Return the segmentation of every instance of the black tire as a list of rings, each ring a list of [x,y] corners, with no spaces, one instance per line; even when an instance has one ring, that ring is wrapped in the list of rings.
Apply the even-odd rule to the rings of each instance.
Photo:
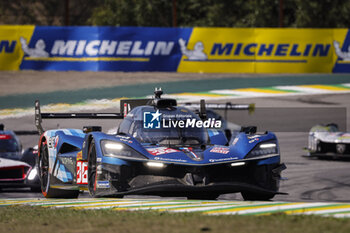
[[[96,174],[97,176],[96,169],[96,151],[95,142],[92,138],[92,140],[89,147],[88,154],[88,187],[89,193],[91,197],[97,197],[96,192]]]
[[[263,194],[251,192],[241,192],[241,194],[244,200],[247,201],[267,201],[271,199],[276,195],[274,194]]]
[[[42,192],[45,198],[77,198],[79,194],[79,190],[65,190],[52,188],[50,180],[51,180],[51,175],[49,172],[49,164],[47,144],[44,141],[41,146],[40,157],[39,156],[38,166],[41,189]]]

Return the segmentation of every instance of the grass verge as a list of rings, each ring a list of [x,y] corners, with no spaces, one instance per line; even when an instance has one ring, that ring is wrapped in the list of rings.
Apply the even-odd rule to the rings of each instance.
[[[208,216],[197,213],[182,213],[177,214],[164,212],[152,211],[135,212],[106,210],[86,210],[58,209],[37,207],[21,206],[0,207],[0,232],[34,232],[38,233],[45,232],[101,232],[105,233],[114,232],[136,232],[149,233],[172,232],[187,232],[191,233],[200,232],[230,232],[239,233],[243,232],[248,233],[264,232],[273,233],[277,232],[306,233],[316,232],[331,233],[335,232],[340,233],[350,232],[350,220],[315,216],[290,216],[283,214],[277,214],[266,216]]]

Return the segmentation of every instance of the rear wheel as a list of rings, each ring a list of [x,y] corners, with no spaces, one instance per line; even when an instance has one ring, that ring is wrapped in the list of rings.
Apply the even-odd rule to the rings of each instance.
[[[67,190],[52,188],[51,185],[51,180],[52,176],[49,172],[49,155],[46,142],[43,142],[41,146],[38,169],[39,167],[39,176],[40,180],[41,190],[43,194],[46,198],[77,198],[79,194],[79,190]]]

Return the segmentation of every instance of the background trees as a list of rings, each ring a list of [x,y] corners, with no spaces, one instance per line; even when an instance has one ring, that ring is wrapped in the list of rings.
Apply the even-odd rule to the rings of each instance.
[[[146,26],[169,27],[173,26],[174,4],[176,5],[176,25],[182,27],[204,26],[209,27],[276,27],[280,25],[279,9],[281,2],[283,7],[283,27],[301,27],[328,28],[341,27],[348,28],[350,24],[350,1],[346,0],[263,0],[25,0],[0,0],[0,24],[24,24],[47,25],[97,25],[120,26]]]

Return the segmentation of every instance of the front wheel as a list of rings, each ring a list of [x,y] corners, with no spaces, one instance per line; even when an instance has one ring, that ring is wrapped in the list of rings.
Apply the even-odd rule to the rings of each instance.
[[[41,148],[38,167],[41,190],[45,198],[77,198],[79,194],[79,190],[66,190],[54,188],[51,187],[51,181],[53,178],[49,171],[49,162],[50,164],[48,150],[46,142],[41,143]]]
[[[96,192],[96,186],[97,178],[96,176],[97,174],[96,169],[97,171],[96,158],[96,151],[95,142],[96,141],[92,140],[89,147],[88,154],[88,187],[89,193],[91,197],[97,197]]]

